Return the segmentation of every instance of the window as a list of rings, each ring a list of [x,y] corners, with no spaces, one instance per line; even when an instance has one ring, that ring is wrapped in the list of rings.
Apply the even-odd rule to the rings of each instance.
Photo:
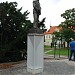
[[[49,38],[52,38],[50,36],[49,34]]]

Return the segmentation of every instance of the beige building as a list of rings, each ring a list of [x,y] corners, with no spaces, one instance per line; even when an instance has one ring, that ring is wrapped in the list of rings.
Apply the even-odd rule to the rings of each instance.
[[[44,31],[45,39],[45,45],[51,45],[52,39],[54,35],[53,36],[53,32],[56,32],[54,31],[59,32],[61,29],[61,27],[57,26],[51,26],[49,30],[45,32]]]

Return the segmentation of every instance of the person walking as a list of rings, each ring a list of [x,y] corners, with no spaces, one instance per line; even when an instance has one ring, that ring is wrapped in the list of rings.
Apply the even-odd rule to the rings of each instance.
[[[73,60],[72,59],[72,55],[74,54],[74,62],[75,60],[75,40],[71,38],[70,47],[70,54],[69,61]]]

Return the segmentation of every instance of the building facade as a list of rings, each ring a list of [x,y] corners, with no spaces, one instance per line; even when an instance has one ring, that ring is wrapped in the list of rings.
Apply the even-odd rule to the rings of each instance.
[[[53,37],[54,37],[54,34],[53,34],[55,31],[58,32],[61,30],[61,27],[57,26],[51,26],[49,30],[45,32],[44,31],[45,39],[45,45],[51,45]],[[58,40],[57,42],[59,42]]]

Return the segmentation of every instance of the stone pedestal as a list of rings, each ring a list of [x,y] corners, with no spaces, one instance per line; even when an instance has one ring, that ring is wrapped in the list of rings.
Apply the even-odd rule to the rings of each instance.
[[[29,72],[33,74],[39,73],[43,72],[43,62],[44,48],[44,35],[43,34],[31,33],[32,34],[28,34],[27,41],[28,42],[27,47],[27,72]]]

